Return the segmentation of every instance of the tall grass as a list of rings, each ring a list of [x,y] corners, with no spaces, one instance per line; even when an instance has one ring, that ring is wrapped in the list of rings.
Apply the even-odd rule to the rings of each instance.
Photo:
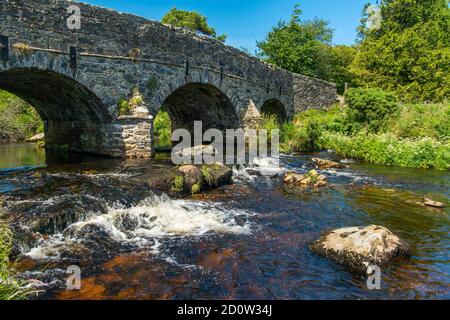
[[[26,299],[29,292],[23,285],[21,282],[15,279],[10,268],[9,254],[11,250],[12,244],[12,235],[6,223],[0,221],[0,300],[15,300]]]
[[[343,157],[355,159],[370,163],[392,166],[408,167],[413,168],[435,168],[441,170],[450,170],[450,143],[444,143],[428,137],[415,140],[400,138],[391,133],[377,134],[373,134],[362,131],[352,137],[337,133],[331,133],[327,132],[322,139],[322,145],[328,149],[332,149],[339,155]]]

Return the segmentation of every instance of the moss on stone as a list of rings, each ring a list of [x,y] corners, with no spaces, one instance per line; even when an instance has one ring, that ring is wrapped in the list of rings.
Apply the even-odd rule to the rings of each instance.
[[[32,48],[28,45],[24,43],[17,43],[12,45],[12,50],[15,52],[22,54],[28,54],[32,52]]]
[[[139,59],[141,55],[141,49],[137,48],[135,48],[131,49],[128,53],[128,57],[134,59]]]
[[[172,184],[170,191],[175,193],[179,193],[183,192],[184,188],[185,181],[183,176],[176,176],[173,181]]]
[[[198,183],[197,183],[193,185],[191,189],[191,193],[193,194],[197,194],[201,192],[201,185]]]
[[[204,165],[203,167],[202,165],[201,171],[203,178],[204,178],[208,185],[212,185],[214,182],[214,178],[213,176],[211,167]]]

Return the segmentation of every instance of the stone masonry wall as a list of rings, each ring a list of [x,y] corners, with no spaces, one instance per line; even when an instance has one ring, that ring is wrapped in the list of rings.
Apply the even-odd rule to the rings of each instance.
[[[154,116],[177,90],[193,84],[200,87],[199,92],[208,86],[215,87],[213,96],[190,98],[188,92],[175,100],[190,110],[193,101],[217,101],[191,114],[199,120],[215,119],[211,113],[221,109],[221,103],[231,105],[233,110],[226,110],[231,119],[237,119],[235,126],[242,126],[244,116],[249,107],[255,107],[260,110],[266,101],[276,99],[283,106],[288,117],[308,108],[324,108],[336,101],[336,85],[324,81],[298,75],[262,62],[216,40],[181,29],[171,27],[139,17],[85,4],[78,4],[81,10],[81,30],[69,30],[66,25],[68,6],[76,2],[61,0],[0,0],[0,34],[10,38],[10,57],[8,61],[0,61],[0,87],[19,95],[34,105],[49,124],[48,135],[56,145],[68,140],[71,150],[90,152],[120,157],[149,157],[153,152],[152,129]],[[128,116],[120,116],[118,110],[119,101],[131,98],[134,91],[139,92],[141,100]],[[68,52],[71,45],[78,49],[77,67],[71,69]],[[29,52],[15,52],[12,47],[20,42],[30,47]]]

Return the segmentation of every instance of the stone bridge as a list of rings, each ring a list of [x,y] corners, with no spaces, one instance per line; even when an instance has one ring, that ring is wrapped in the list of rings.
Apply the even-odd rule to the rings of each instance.
[[[243,127],[246,113],[269,112],[287,119],[306,108],[322,108],[336,102],[336,88],[334,84],[292,73],[262,62],[216,40],[139,17],[85,4],[62,0],[0,0],[0,88],[15,94],[34,106],[44,121],[47,147],[119,157],[150,157],[153,153],[153,119],[162,107],[169,112],[174,128],[192,129],[194,120],[203,120],[203,131],[212,128],[224,129]],[[75,4],[81,9],[81,29],[72,30],[66,22],[76,11],[68,7]]]

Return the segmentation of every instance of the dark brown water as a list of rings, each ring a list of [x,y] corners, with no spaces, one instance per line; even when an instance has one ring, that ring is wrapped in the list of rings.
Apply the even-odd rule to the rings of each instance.
[[[0,192],[8,196],[8,203],[22,214],[34,216],[71,211],[85,213],[84,220],[39,241],[37,247],[25,249],[17,266],[25,279],[34,279],[43,292],[37,297],[44,299],[309,299],[450,299],[449,209],[439,210],[417,205],[424,195],[449,204],[450,176],[448,172],[391,168],[350,163],[348,169],[323,172],[334,187],[318,192],[305,192],[294,195],[283,193],[279,177],[270,178],[250,175],[262,167],[249,171],[235,170],[234,185],[183,200],[172,200],[139,184],[139,172],[143,167],[169,165],[165,157],[152,161],[120,161],[95,158],[81,159],[55,156],[50,160],[24,164],[16,163],[12,168],[0,169]],[[414,253],[411,259],[396,260],[391,266],[382,269],[382,290],[367,290],[365,277],[352,275],[339,265],[311,253],[307,245],[326,229],[377,223],[388,228],[411,244]],[[66,267],[77,264],[82,269],[82,288],[78,291],[65,291]],[[304,172],[310,168],[310,155],[282,158],[282,169]],[[106,212],[97,212],[100,204],[106,208]]]

